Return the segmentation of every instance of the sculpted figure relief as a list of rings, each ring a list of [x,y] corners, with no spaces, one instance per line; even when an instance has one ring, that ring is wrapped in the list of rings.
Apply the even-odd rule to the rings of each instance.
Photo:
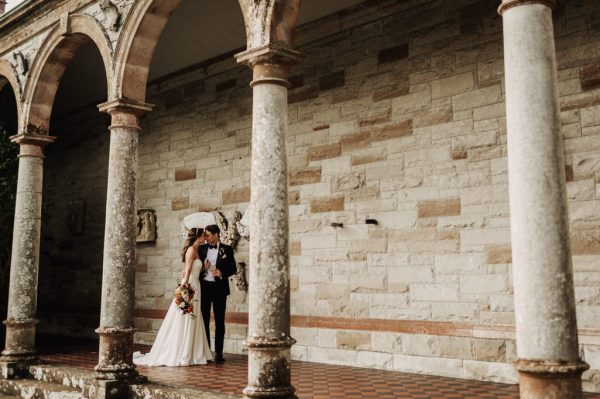
[[[155,211],[150,209],[139,209],[137,217],[137,233],[136,242],[152,242],[156,241],[156,218]]]

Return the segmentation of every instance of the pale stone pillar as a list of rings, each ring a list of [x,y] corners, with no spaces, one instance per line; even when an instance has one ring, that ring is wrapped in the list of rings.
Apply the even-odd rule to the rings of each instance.
[[[2,374],[6,379],[28,374],[27,367],[37,360],[37,352],[35,346],[38,271],[39,265],[43,169],[43,148],[54,141],[55,137],[44,135],[21,134],[9,138],[20,146],[19,163],[11,263],[7,319],[4,323],[6,327],[6,342],[0,361],[2,365]]]
[[[246,62],[253,68],[253,105],[251,191],[251,217],[249,259],[249,315],[248,336],[246,342],[248,349],[248,385],[244,390],[245,398],[295,398],[295,389],[291,384],[291,346],[296,342],[290,335],[290,279],[288,245],[287,157],[286,151],[288,75],[288,68],[300,59],[299,54],[290,50],[266,46],[256,50],[250,50],[238,55],[238,62]]]
[[[99,354],[99,362],[95,369],[99,380],[118,381],[128,380],[137,375],[132,359],[134,324],[134,302],[136,247],[136,179],[138,163],[138,152],[139,116],[153,109],[151,105],[118,100],[99,105],[99,109],[111,115],[109,160],[104,247],[100,327],[95,331],[100,335]],[[118,384],[106,388],[106,392],[99,392],[96,397],[119,397],[122,386]]]
[[[508,158],[513,269],[518,361],[516,365],[520,376],[521,398],[581,398],[581,374],[588,366],[579,359],[574,288],[569,236],[569,227],[562,140],[561,136],[552,12],[555,0],[504,0],[498,11],[503,16],[508,144]]]

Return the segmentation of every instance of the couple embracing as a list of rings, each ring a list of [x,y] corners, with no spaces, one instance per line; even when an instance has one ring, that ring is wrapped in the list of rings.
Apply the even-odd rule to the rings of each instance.
[[[144,355],[134,354],[134,362],[139,365],[154,366],[187,366],[197,364],[205,364],[213,359],[210,347],[210,314],[212,306],[215,322],[215,363],[224,363],[223,348],[225,329],[225,314],[227,297],[230,293],[228,278],[236,273],[236,264],[232,247],[220,242],[220,228],[216,225],[208,225],[205,229],[199,228],[190,229],[182,251],[182,259],[185,265],[182,274],[182,284],[189,284],[196,292],[192,301],[195,309],[198,309],[197,302],[200,298],[200,314],[194,310],[195,317],[188,314],[183,314],[173,299],[158,333],[151,351]]]

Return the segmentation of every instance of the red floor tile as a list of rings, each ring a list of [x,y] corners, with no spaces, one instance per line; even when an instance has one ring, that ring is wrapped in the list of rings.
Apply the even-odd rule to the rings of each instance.
[[[515,399],[519,397],[518,386],[484,382],[369,369],[292,361],[292,384],[296,387],[298,396],[302,399],[458,399],[464,398],[483,399]],[[151,381],[170,385],[215,391],[240,397],[247,382],[247,356],[230,354],[226,358],[226,363],[221,365],[210,364],[202,366],[180,367],[138,367],[140,374],[147,376]],[[96,342],[91,341],[57,340],[44,341],[42,337],[39,346],[42,359],[47,362],[59,363],[91,369],[96,365],[98,358]],[[600,399],[600,394],[586,394],[585,399]],[[149,347],[137,346],[137,350],[147,351]]]

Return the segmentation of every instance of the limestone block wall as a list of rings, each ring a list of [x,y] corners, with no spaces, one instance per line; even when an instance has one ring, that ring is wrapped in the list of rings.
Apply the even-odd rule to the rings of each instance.
[[[291,72],[288,144],[292,287],[293,357],[303,360],[516,383],[516,373],[508,363],[515,355],[507,171],[501,20],[492,1],[427,1],[365,5],[301,28],[298,34],[299,48],[307,60]],[[180,272],[181,220],[190,212],[219,210],[229,217],[234,210],[245,211],[250,197],[251,71],[227,59],[150,85],[148,101],[157,105],[156,110],[143,118],[140,145],[138,195],[139,207],[157,211],[157,242],[139,245],[136,284],[136,340],[150,343],[159,327]],[[600,4],[592,0],[562,3],[555,13],[561,101],[578,316],[583,357],[592,367],[584,376],[586,390],[600,390],[600,294],[599,247],[600,167]],[[229,300],[226,351],[244,352],[246,294],[234,288]],[[238,261],[247,261],[247,242],[241,241],[236,254]],[[98,180],[92,173],[79,175],[82,181]],[[365,219],[376,219],[378,224],[367,224]]]

